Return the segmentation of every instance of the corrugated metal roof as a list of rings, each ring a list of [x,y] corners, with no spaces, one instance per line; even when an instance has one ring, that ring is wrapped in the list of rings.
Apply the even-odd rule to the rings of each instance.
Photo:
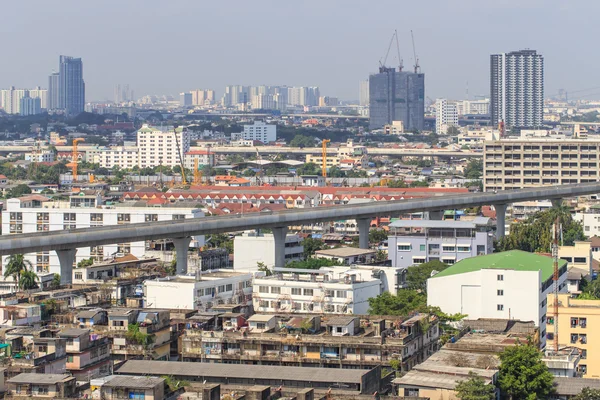
[[[257,379],[285,381],[327,382],[346,383],[361,383],[362,377],[370,371],[334,368],[313,368],[280,366],[248,365],[206,363],[157,361],[141,360],[128,360],[118,369],[117,374],[151,375],[160,376],[165,375],[193,377],[199,379],[220,378]]]
[[[156,377],[140,376],[136,376],[118,375],[120,376],[115,376],[103,385],[105,387],[121,388],[140,389],[151,389],[164,382],[165,378]]]
[[[73,378],[69,375],[63,374],[48,374],[26,373],[22,373],[8,380],[9,383],[20,383],[25,384],[29,383],[42,384],[54,384]]]

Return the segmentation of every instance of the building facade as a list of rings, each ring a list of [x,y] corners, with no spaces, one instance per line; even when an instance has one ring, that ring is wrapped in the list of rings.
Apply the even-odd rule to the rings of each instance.
[[[234,258],[234,270],[257,271],[258,269],[257,263],[264,263],[268,268],[272,268],[275,263],[275,240],[272,234],[261,234],[249,233],[234,238],[234,254],[243,255],[239,257]],[[299,261],[304,259],[302,241],[297,235],[287,235],[285,245],[285,262]]]
[[[518,51],[491,55],[490,69],[491,117],[492,124],[496,125],[502,122],[509,127],[540,127],[543,119],[544,82],[544,58],[534,50],[523,50]]]
[[[100,194],[88,195],[73,196],[67,201],[54,201],[41,195],[31,195],[19,198],[8,199],[5,204],[5,208],[2,214],[2,235],[76,229],[100,226],[116,226],[139,222],[165,221],[192,218],[199,218],[205,215],[199,208],[159,207],[119,207],[104,205]],[[78,249],[76,257],[76,263],[85,259],[93,258],[98,262],[115,255],[131,254],[138,258],[144,257],[146,249],[146,242],[132,242],[83,248]],[[34,269],[38,274],[45,273],[60,273],[60,265],[57,254],[53,251],[26,254],[26,259],[32,263]],[[204,237],[196,237],[196,241],[192,246],[203,246]],[[6,265],[7,256],[3,256],[1,264]]]
[[[84,111],[85,105],[85,84],[83,78],[83,64],[81,58],[77,58],[61,55],[59,61],[59,108],[64,109],[68,115],[76,115]]]
[[[268,143],[277,141],[276,129],[277,131],[277,125],[267,124],[263,122],[254,122],[254,125],[244,125],[242,137],[245,140],[259,141],[263,143]]]
[[[458,114],[457,105],[455,102],[444,99],[436,99],[435,107],[436,111],[436,132],[438,135],[442,135],[446,134],[449,127],[458,127]]]
[[[436,274],[427,280],[427,302],[429,306],[440,307],[443,312],[451,314],[459,313],[468,315],[470,319],[488,318],[513,319],[524,321],[533,321],[540,331],[540,341],[543,347],[546,338],[547,296],[553,292],[553,259],[546,256],[515,250],[466,259]],[[566,292],[567,262],[562,260],[559,265],[559,277],[558,286],[561,293]]]
[[[558,294],[558,316],[554,311],[555,297],[552,293],[548,295],[547,334],[548,346],[552,347],[554,338],[554,325],[558,323],[558,340],[559,348],[572,347],[578,348],[581,356],[578,367],[578,372],[582,373],[584,378],[600,378],[600,338],[595,334],[600,328],[600,300],[582,300],[574,298],[569,294]]]
[[[435,260],[451,265],[470,257],[493,253],[493,244],[492,223],[489,218],[479,217],[472,221],[436,220],[398,220],[391,223],[388,238],[388,257],[391,261],[393,267],[400,268],[405,268]]]
[[[599,158],[600,141],[544,139],[507,139],[485,142],[484,147],[483,184],[485,191],[519,189],[540,186],[596,182],[600,173]]]
[[[48,81],[47,106],[47,110],[54,110],[59,108],[60,102],[59,98],[60,73],[52,73],[49,77]]]
[[[175,127],[159,128],[144,124],[137,132],[137,143],[139,154],[139,164],[140,168],[153,167],[161,165],[171,167],[181,165],[185,165],[184,155],[190,150],[190,135],[186,128],[182,127]]]
[[[381,67],[379,73],[370,75],[369,80],[369,112],[370,118],[369,129],[379,129],[395,121],[402,121],[406,130],[411,131],[416,130],[421,131],[424,127],[424,115],[425,81],[424,74],[402,71],[398,71],[394,68]]]

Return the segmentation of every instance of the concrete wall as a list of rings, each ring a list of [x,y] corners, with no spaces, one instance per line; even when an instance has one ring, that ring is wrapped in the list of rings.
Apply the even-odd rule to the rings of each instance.
[[[240,236],[236,236],[234,240],[234,270],[258,271],[257,263],[261,262],[265,263],[267,267],[272,268],[275,262],[275,242],[272,234],[264,234],[261,236],[254,236],[248,235]],[[301,260],[303,256],[303,246],[300,244],[294,246],[285,248],[286,262]],[[288,235],[286,238],[286,243],[301,243],[297,235]]]

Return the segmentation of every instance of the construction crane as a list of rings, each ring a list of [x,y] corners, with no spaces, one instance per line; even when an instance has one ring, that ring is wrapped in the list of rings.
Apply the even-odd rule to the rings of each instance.
[[[72,172],[73,182],[76,182],[78,178],[78,154],[79,156],[78,149],[78,143],[83,142],[86,140],[83,138],[77,138],[73,140],[72,151]]]
[[[417,56],[415,44],[414,39],[414,35],[412,29],[411,31],[411,36],[413,51],[415,61],[414,68],[414,73],[420,73],[420,69],[419,60]]]
[[[558,216],[553,226],[553,238],[552,247],[553,269],[554,267],[553,276],[553,284],[554,302],[553,306],[554,312],[554,334],[553,341],[554,349],[557,353],[559,351],[558,330],[558,310],[559,306],[558,299],[559,264],[559,258],[558,251],[559,247],[558,240],[562,231],[562,227]]]
[[[195,186],[203,185],[202,184],[202,171],[200,171],[199,166],[199,162],[198,158],[195,158],[194,163],[194,180],[193,182]]]
[[[179,158],[180,168],[181,168],[182,182],[183,186],[188,184],[185,173],[184,160],[184,156],[182,153],[183,149],[181,147],[180,149],[179,140],[177,134],[177,125],[174,125],[173,130],[174,135],[177,148],[176,151]],[[175,179],[174,177],[173,180]]]
[[[395,30],[391,38],[384,58],[383,59],[383,63],[380,59],[380,69],[382,68],[386,68],[387,59],[393,43],[395,39],[396,45],[398,58],[399,66],[400,73],[403,69],[403,61],[400,54],[399,43],[398,37],[397,30]]]
[[[322,175],[325,179],[327,176],[327,144],[331,142],[331,140],[325,139],[323,139],[322,144]]]

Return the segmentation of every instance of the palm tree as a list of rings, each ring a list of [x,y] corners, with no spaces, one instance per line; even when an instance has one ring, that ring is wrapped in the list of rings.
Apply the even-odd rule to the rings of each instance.
[[[19,282],[22,275],[25,271],[34,269],[30,261],[24,258],[24,254],[16,254],[9,256],[4,275],[5,278],[12,276],[14,281],[17,282],[17,286],[20,287],[20,283]]]
[[[21,276],[18,285],[20,289],[25,290],[33,289],[38,287],[37,282],[39,278],[35,272],[31,270],[26,270],[21,273]]]

